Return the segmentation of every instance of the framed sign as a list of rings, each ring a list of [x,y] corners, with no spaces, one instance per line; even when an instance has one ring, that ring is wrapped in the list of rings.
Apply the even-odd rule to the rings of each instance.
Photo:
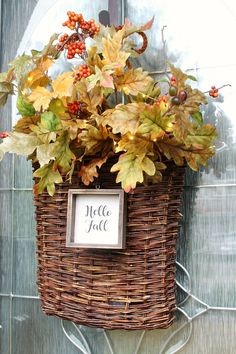
[[[125,226],[124,191],[116,189],[70,189],[68,193],[67,227],[66,246],[71,247],[94,248],[121,249],[125,247]]]

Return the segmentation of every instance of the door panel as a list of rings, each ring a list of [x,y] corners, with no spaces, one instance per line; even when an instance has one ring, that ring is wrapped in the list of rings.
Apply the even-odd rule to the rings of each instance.
[[[166,39],[167,57],[198,78],[198,86],[206,92],[212,84],[219,86],[230,83],[233,88],[225,87],[217,101],[211,101],[208,109],[204,111],[205,120],[216,124],[219,134],[216,144],[218,154],[197,174],[188,171],[185,185],[183,211],[184,217],[178,244],[177,287],[179,306],[175,323],[171,328],[164,330],[146,331],[107,331],[80,326],[76,327],[73,323],[46,316],[41,312],[36,285],[35,228],[32,189],[31,165],[21,157],[6,156],[0,165],[0,311],[0,354],[72,354],[76,353],[93,354],[164,354],[177,352],[187,354],[234,354],[236,350],[234,340],[236,312],[236,282],[234,274],[236,259],[236,237],[235,212],[236,190],[236,155],[235,150],[236,136],[234,110],[236,79],[236,55],[227,33],[235,33],[236,5],[230,0],[210,2],[200,0],[196,3],[185,0],[174,2],[170,0],[136,0],[116,1],[100,0],[89,3],[85,0],[78,2],[74,0],[11,0],[7,1],[1,0],[2,35],[1,40],[2,49],[1,56],[2,70],[6,69],[6,63],[16,55],[17,51],[21,53],[32,46],[40,49],[49,38],[51,33],[62,31],[61,26],[67,10],[73,10],[84,13],[86,17],[97,19],[99,11],[111,9],[114,19],[128,17],[132,22],[142,23],[148,20],[155,14],[155,23],[148,36],[151,47],[138,61],[156,77],[163,77],[165,54],[162,41]],[[16,113],[9,105],[1,111],[0,131],[8,130],[16,119]],[[161,35],[164,26],[164,31],[164,39]],[[62,59],[59,65],[65,65]]]

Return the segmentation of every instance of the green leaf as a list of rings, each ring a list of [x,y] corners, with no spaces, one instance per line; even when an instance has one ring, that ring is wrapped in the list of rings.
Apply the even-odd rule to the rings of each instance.
[[[135,188],[137,183],[142,183],[144,179],[143,172],[144,172],[151,176],[155,174],[155,165],[152,160],[143,154],[137,156],[136,154],[127,152],[119,157],[118,162],[111,167],[111,172],[118,172],[116,180],[117,183],[121,182],[122,188],[127,192]]]
[[[23,97],[24,96],[18,96],[16,105],[19,112],[22,116],[33,116],[35,114],[35,110],[32,104],[26,101]]]
[[[52,150],[52,155],[56,157],[55,158],[56,163],[60,166],[63,172],[68,172],[71,170],[71,166],[73,161],[76,158],[69,146],[70,142],[70,139],[67,131],[65,131],[56,141]]]
[[[54,170],[53,162],[42,167],[41,167],[34,172],[33,176],[40,179],[40,180],[34,187],[34,194],[38,194],[43,192],[46,187],[48,192],[48,193],[51,197],[55,192],[55,183],[60,183],[64,182],[58,170]]]
[[[61,129],[61,122],[59,118],[57,118],[57,117],[54,113],[50,112],[44,112],[41,116],[41,127],[42,127],[48,130],[48,131],[55,132]]]
[[[203,119],[202,114],[199,110],[198,112],[196,112],[191,115],[194,120],[199,124],[197,125],[202,125],[203,123]]]
[[[167,132],[172,132],[173,130],[173,124],[171,124],[175,121],[175,117],[174,115],[168,116],[163,116],[163,112],[159,106],[155,105],[151,107],[146,109],[142,112],[140,116],[140,120],[141,124],[138,128],[137,133],[142,135],[150,139],[156,141],[154,140],[161,139],[166,133]]]
[[[197,81],[196,77],[192,76],[193,75],[188,75],[188,79],[189,79],[193,81]]]

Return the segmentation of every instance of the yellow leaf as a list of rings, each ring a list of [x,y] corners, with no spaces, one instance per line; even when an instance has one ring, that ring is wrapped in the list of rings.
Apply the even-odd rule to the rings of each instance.
[[[86,107],[89,112],[93,113],[97,113],[97,106],[101,104],[103,99],[102,89],[98,86],[97,86],[93,88],[89,91],[89,84],[85,79],[81,79],[76,85],[76,89],[78,90],[79,94],[79,98],[82,102],[86,103],[87,107]]]
[[[58,77],[57,79],[52,82],[52,86],[55,93],[55,97],[63,98],[64,97],[70,97],[72,96],[75,89],[74,84],[74,76],[73,72],[66,72],[59,76]]]
[[[27,76],[27,78],[24,83],[24,88],[35,88],[38,86],[45,86],[49,83],[49,79],[46,74],[46,73],[49,68],[53,63],[52,59],[46,58],[45,59],[40,61],[35,69],[29,72],[29,73]]]
[[[122,42],[125,32],[125,27],[114,34],[113,37],[104,38],[102,39],[103,47],[103,64],[106,65],[112,65],[113,68],[118,70],[124,68],[126,64],[126,61],[130,55],[131,54],[124,51],[122,51]]]
[[[28,97],[29,101],[33,103],[34,108],[39,112],[42,110],[46,110],[48,108],[51,101],[55,96],[55,94],[54,93],[47,90],[46,88],[38,86],[38,87],[34,89],[30,95]]]
[[[118,91],[122,91],[126,94],[134,95],[135,97],[139,93],[145,92],[147,88],[153,81],[153,80],[149,75],[148,77],[148,72],[142,70],[142,68],[138,68],[136,69],[132,69],[127,71],[124,75],[117,78],[116,85]]]

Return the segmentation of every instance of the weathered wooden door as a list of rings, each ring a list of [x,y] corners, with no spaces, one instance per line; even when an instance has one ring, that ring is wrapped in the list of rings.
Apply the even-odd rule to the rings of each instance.
[[[155,76],[161,75],[164,68],[163,40],[160,32],[165,25],[166,52],[169,58],[186,69],[198,78],[200,88],[204,91],[209,89],[212,84],[219,86],[228,83],[232,84],[232,88],[225,88],[217,101],[211,102],[209,110],[204,112],[205,119],[216,123],[219,133],[216,157],[210,162],[209,166],[196,175],[188,172],[184,196],[184,218],[179,242],[178,263],[178,295],[179,301],[176,323],[167,330],[145,331],[107,331],[76,326],[72,323],[43,315],[40,308],[36,285],[35,232],[31,174],[31,166],[22,158],[7,155],[0,165],[0,326],[0,354],[156,354],[178,353],[193,354],[236,354],[235,330],[236,316],[236,219],[235,215],[236,199],[236,131],[234,107],[236,99],[236,54],[232,38],[236,28],[236,4],[231,0],[199,1],[180,0],[176,2],[169,0],[119,0],[115,1],[99,0],[91,2],[84,0],[0,0],[1,34],[1,46],[0,59],[4,70],[8,61],[16,55],[17,51],[21,53],[31,47],[41,47],[48,39],[51,33],[62,31],[61,25],[67,10],[82,12],[88,17],[98,18],[98,13],[102,10],[110,10],[113,20],[123,22],[125,17],[136,23],[143,23],[155,15],[155,24],[149,35],[150,49],[139,61]],[[10,102],[0,115],[0,131],[7,131],[16,118]]]

